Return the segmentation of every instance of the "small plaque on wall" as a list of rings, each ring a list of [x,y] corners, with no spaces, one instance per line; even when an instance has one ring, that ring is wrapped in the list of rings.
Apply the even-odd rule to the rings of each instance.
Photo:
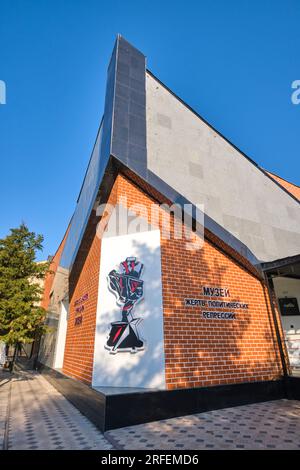
[[[278,299],[281,313],[282,316],[293,316],[300,315],[298,303],[297,298],[291,298],[285,297],[287,298],[280,298]]]

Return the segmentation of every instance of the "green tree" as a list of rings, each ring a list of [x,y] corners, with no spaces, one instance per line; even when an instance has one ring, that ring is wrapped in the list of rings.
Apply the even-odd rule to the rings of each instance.
[[[30,232],[27,226],[23,222],[19,227],[10,230],[11,233],[4,238],[0,240],[0,339],[8,345],[14,346],[16,352],[21,344],[32,343],[35,339],[39,339],[41,335],[48,330],[44,323],[45,311],[40,305],[42,293],[42,289],[38,282],[39,280],[43,279],[49,267],[49,263],[36,263],[36,253],[42,249],[43,236]]]

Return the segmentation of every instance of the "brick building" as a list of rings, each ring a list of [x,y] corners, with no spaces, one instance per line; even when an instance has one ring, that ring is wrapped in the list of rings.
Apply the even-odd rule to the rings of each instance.
[[[282,378],[296,374],[300,364],[300,326],[298,305],[300,301],[300,219],[299,204],[300,188],[261,168],[245,155],[163,84],[147,69],[145,56],[119,35],[109,64],[104,114],[73,216],[63,240],[52,262],[52,272],[46,280],[44,302],[55,329],[43,339],[40,350],[40,362],[56,382],[59,374],[76,387],[81,383],[88,385],[88,389],[112,397],[116,391],[124,398],[140,391],[158,392],[150,395],[152,400],[161,400],[158,390],[194,390],[201,394],[208,388],[224,395],[243,394],[239,385],[250,394],[258,390],[266,398],[273,384],[282,384]],[[155,417],[174,415],[200,408],[183,406],[179,395],[171,395],[178,398],[178,407]]]

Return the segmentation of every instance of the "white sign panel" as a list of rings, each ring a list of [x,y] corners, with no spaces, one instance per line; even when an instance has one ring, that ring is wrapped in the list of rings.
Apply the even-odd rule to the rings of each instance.
[[[150,231],[102,239],[98,299],[94,357],[93,377],[92,386],[157,388],[161,389],[165,388],[165,367],[163,329],[163,309],[162,302],[161,269],[160,234],[159,229]]]

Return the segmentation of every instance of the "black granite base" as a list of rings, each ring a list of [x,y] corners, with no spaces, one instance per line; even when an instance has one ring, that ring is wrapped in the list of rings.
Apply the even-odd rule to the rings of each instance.
[[[293,400],[300,400],[300,377],[292,376],[294,377],[290,376],[291,377],[288,377],[286,385],[286,398]]]
[[[274,381],[257,382],[186,389],[168,390],[161,391],[141,389],[130,393],[127,388],[125,392],[113,390],[96,390],[55,370],[49,368],[40,364],[40,371],[50,383],[97,426],[102,431],[164,419],[230,407],[285,398],[292,399],[300,399],[300,378],[290,377]]]

